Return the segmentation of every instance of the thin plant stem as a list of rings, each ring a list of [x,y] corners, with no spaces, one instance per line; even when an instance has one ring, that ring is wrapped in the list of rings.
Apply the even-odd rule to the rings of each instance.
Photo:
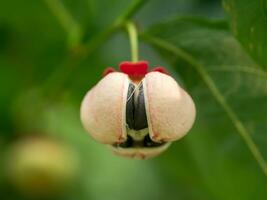
[[[68,79],[78,66],[99,47],[108,40],[108,38],[121,28],[125,23],[128,20],[133,17],[133,15],[141,9],[149,0],[136,0],[116,19],[115,19],[113,23],[107,28],[103,31],[98,34],[95,34],[89,41],[85,41],[82,45],[86,50],[84,53],[77,55],[73,58],[71,55],[69,59],[63,61],[61,65],[52,73],[44,83],[42,87],[44,87],[44,93],[48,93],[52,96],[58,92],[64,85]],[[44,0],[50,3],[55,0]],[[54,3],[52,7],[57,7]],[[64,23],[67,21],[65,18]]]
[[[138,60],[138,36],[136,27],[133,22],[132,22],[128,21],[130,22],[125,23],[125,26],[128,32],[130,42],[131,52],[131,58],[132,62],[137,62]]]
[[[63,28],[64,28],[68,35],[68,43],[71,47],[76,45],[80,43],[82,36],[82,32],[80,26],[75,20],[69,12],[65,7],[61,0],[44,0],[50,10],[54,15],[55,16],[62,27]]]
[[[129,6],[130,7],[116,19],[114,21],[108,28],[91,38],[90,40],[86,41],[85,40],[85,45],[88,49],[88,55],[104,43],[110,36],[121,28],[125,23],[128,19],[132,18],[135,13],[145,5],[149,0],[136,0]]]

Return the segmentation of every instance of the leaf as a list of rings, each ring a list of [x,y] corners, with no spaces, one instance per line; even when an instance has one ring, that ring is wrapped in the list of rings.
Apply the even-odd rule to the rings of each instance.
[[[197,116],[197,120],[191,134],[183,141],[187,144],[188,150],[191,154],[193,163],[198,166],[206,186],[217,199],[248,199],[255,198],[255,194],[258,199],[266,198],[267,194],[262,186],[267,184],[266,179],[259,169],[267,176],[267,167],[265,159],[267,155],[266,140],[263,136],[267,129],[265,114],[267,110],[266,102],[267,98],[267,91],[265,87],[267,83],[266,73],[259,68],[243,51],[239,44],[231,35],[228,31],[217,27],[215,22],[211,23],[200,23],[194,20],[183,18],[156,25],[141,35],[144,40],[154,46],[168,62],[169,60],[175,68],[182,76],[185,84],[196,103],[198,112]],[[247,185],[251,182],[258,185],[252,188]],[[255,163],[249,153],[250,151],[260,168]]]
[[[231,19],[231,23],[233,32],[236,37],[242,44],[250,55],[262,66],[267,67],[267,59],[266,55],[267,51],[267,2],[266,0],[252,0],[254,1],[246,0],[224,0],[223,3],[225,9],[230,15]]]

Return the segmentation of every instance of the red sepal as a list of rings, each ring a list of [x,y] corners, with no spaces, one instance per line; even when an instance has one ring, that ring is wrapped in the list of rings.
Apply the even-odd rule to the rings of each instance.
[[[170,75],[168,71],[163,67],[156,67],[151,71],[157,72],[164,73],[162,74]]]
[[[110,67],[109,67],[105,69],[103,73],[103,77],[107,75],[116,71],[114,68]]]
[[[122,72],[132,77],[140,77],[145,76],[148,72],[148,62],[146,61],[132,62],[126,61],[119,64],[121,65],[119,65],[121,72]]]

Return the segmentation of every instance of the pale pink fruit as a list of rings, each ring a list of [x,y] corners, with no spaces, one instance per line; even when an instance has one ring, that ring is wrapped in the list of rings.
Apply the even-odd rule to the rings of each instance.
[[[173,78],[167,75],[157,72],[149,72],[145,77],[143,81],[144,82],[145,100],[146,110],[148,121],[149,133],[152,140],[156,142],[165,142],[177,140],[184,136],[191,128],[194,122],[196,113],[194,103],[190,96],[181,88]]]
[[[81,111],[81,119],[84,127],[92,136],[98,142],[110,145],[115,153],[124,156],[143,159],[155,156],[167,149],[171,142],[182,138],[191,128],[194,122],[196,113],[194,102],[191,98],[178,84],[172,77],[166,74],[164,68],[157,68],[151,72],[147,72],[148,66],[146,62],[137,62],[137,63],[124,62],[120,66],[122,72],[115,72],[110,67],[106,72],[106,76],[92,89],[87,94],[82,102]]]
[[[84,99],[82,103],[81,110],[81,119],[84,126],[86,130],[90,133],[93,138],[99,142],[109,144],[120,143],[126,140],[127,136],[125,122],[125,115],[127,94],[129,82],[128,76],[122,73],[115,72],[109,74],[102,79],[99,83],[88,92]]]

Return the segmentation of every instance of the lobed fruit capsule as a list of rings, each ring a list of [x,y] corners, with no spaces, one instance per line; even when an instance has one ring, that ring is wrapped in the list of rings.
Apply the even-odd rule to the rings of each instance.
[[[182,138],[191,128],[194,122],[196,113],[194,102],[191,98],[166,71],[164,68],[156,68],[148,73],[148,63],[144,61],[134,63],[130,62],[122,62],[120,65],[120,72],[116,72],[113,68],[108,68],[104,73],[104,78],[86,94],[81,106],[81,120],[84,127],[91,135],[94,139],[101,143],[108,144],[116,154],[129,157],[142,159],[155,156],[167,149],[171,142]]]
[[[64,192],[72,185],[75,180],[78,173],[79,164],[77,156],[70,148],[59,142],[49,138],[34,136],[36,137],[27,137],[19,140],[10,146],[6,154],[6,172],[8,180],[14,187],[18,191],[26,197],[35,198],[40,199],[44,197],[50,197],[55,196]]]

